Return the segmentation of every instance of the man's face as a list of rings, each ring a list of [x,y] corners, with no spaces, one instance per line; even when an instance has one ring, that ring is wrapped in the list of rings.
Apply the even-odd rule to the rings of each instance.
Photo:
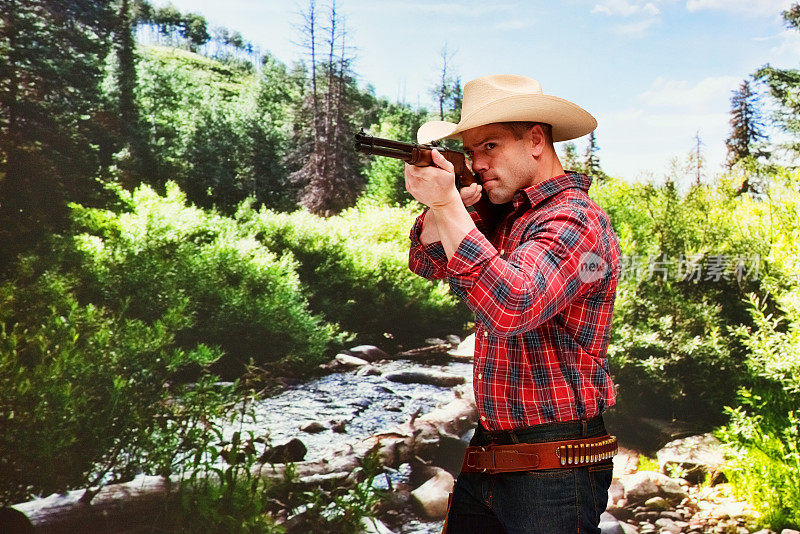
[[[490,124],[466,130],[462,134],[463,148],[471,160],[473,171],[478,175],[483,188],[492,203],[501,204],[511,201],[515,192],[533,185],[536,174],[537,163],[531,152],[532,143],[531,132],[527,132],[521,139],[517,139],[511,130],[499,124]]]

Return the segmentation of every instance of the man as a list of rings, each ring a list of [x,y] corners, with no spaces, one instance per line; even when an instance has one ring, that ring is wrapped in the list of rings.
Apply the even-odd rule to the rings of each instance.
[[[424,124],[417,133],[420,143],[459,136],[479,182],[457,192],[451,164],[434,150],[434,167],[405,166],[406,189],[428,208],[418,219],[411,233],[410,269],[428,279],[447,278],[452,289],[475,312],[474,390],[480,421],[454,488],[445,528],[447,533],[598,533],[599,518],[606,505],[616,441],[606,434],[601,413],[615,401],[606,355],[619,267],[619,245],[606,213],[586,195],[592,178],[563,170],[552,143],[590,134],[597,122],[589,113],[569,101],[543,94],[538,81],[522,76],[486,76],[465,84],[461,119],[458,124],[436,121]],[[484,193],[498,211],[497,221],[481,221],[466,209]]]

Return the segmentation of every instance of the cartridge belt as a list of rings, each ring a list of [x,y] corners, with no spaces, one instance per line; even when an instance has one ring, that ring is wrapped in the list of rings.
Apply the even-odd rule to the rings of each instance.
[[[471,446],[467,448],[462,467],[462,472],[483,472],[492,474],[497,473],[590,466],[610,462],[617,451],[617,439],[609,435],[563,441],[536,443],[522,443],[507,445],[491,445],[480,447]]]

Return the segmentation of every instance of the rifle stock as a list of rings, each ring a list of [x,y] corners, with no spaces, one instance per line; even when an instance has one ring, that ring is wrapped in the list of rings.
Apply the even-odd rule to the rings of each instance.
[[[454,166],[455,184],[457,188],[465,187],[477,182],[476,178],[468,165],[465,154],[459,151],[433,145],[409,143],[367,135],[363,130],[355,136],[355,146],[359,151],[369,154],[400,159],[412,165],[422,167],[434,165],[432,159],[432,150],[436,149]],[[486,195],[482,194],[481,199],[472,206],[488,229],[493,228],[498,207],[490,203]]]

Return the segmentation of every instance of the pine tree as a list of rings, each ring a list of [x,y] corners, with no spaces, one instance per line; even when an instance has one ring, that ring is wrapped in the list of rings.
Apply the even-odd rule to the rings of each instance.
[[[794,139],[786,144],[786,148],[800,154],[800,100],[798,96],[800,92],[800,70],[794,69],[779,69],[767,64],[753,74],[755,79],[765,83],[772,97],[776,100],[780,107],[775,113],[774,118],[784,131],[794,135]],[[783,12],[783,17],[788,27],[800,31],[800,4],[792,4],[790,9]]]
[[[95,181],[101,167],[99,146],[108,144],[108,112],[101,107],[100,83],[114,25],[114,5],[104,0],[84,0],[80,2],[64,2],[52,0],[0,0],[0,144],[0,250],[0,262],[9,261],[15,253],[33,247],[49,232],[62,230],[67,223],[67,203],[73,201],[86,203],[97,197],[100,187]]]
[[[734,91],[731,100],[731,133],[726,142],[728,153],[727,166],[732,167],[739,161],[746,158],[757,158],[767,154],[760,145],[765,139],[763,131],[764,126],[757,108],[758,95],[752,91],[749,80],[744,80],[737,91]]]
[[[590,132],[588,143],[584,159],[584,165],[583,165],[585,173],[599,180],[605,179],[606,175],[601,168],[599,158],[597,154],[600,150],[597,144],[595,132]]]
[[[568,171],[581,173],[585,173],[584,164],[580,160],[577,150],[576,144],[570,141],[563,144],[563,151],[561,159],[562,165],[565,171]]]

